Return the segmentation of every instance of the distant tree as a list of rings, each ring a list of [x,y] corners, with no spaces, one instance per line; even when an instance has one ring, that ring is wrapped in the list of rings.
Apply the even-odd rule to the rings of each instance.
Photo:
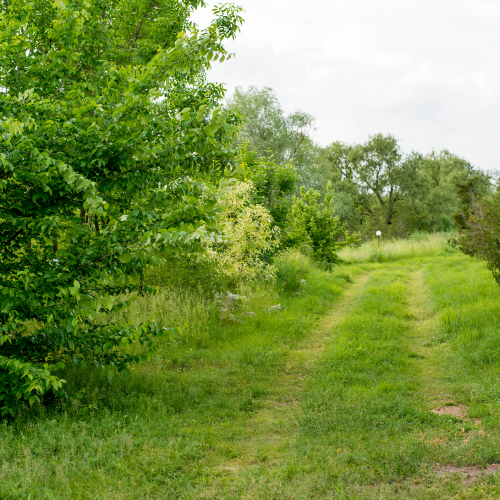
[[[268,87],[260,89],[254,86],[250,86],[247,91],[238,86],[233,95],[227,102],[227,107],[232,110],[238,110],[245,118],[238,136],[238,143],[249,143],[260,157],[273,157],[280,164],[290,163],[298,167],[310,166],[318,152],[310,136],[314,125],[314,117],[302,111],[296,111],[288,115],[285,114],[274,91]]]
[[[418,167],[419,155],[415,153],[404,157],[400,147],[396,139],[390,135],[378,134],[370,137],[366,143],[357,145],[348,145],[337,141],[327,148],[326,159],[330,166],[335,188],[350,194],[365,216],[375,216],[374,201],[383,209],[386,225],[392,225],[396,205],[419,186]]]
[[[318,174],[332,181],[335,190],[343,194],[358,208],[363,219],[364,232],[370,234],[378,227],[386,224],[388,233],[402,237],[414,231],[450,230],[453,225],[453,215],[460,205],[456,190],[457,183],[466,181],[474,170],[469,162],[445,150],[425,156],[415,152],[404,154],[395,138],[389,135],[378,134],[370,137],[366,143],[351,145],[339,142],[335,142],[325,148],[318,163]],[[484,192],[488,191],[490,183],[488,175],[475,170],[478,180],[478,188]]]
[[[427,187],[424,191],[426,208],[425,229],[442,228],[443,224],[453,224],[453,219],[460,228],[460,224],[456,216],[457,212],[462,210],[468,192],[472,187],[476,202],[490,192],[491,188],[490,176],[484,172],[474,168],[467,160],[451,153],[447,149],[439,152],[434,152],[422,158],[421,171]]]

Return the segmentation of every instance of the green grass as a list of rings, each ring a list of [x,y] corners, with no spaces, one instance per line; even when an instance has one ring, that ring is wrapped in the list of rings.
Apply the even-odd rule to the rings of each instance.
[[[375,240],[369,241],[356,248],[347,248],[341,251],[339,255],[343,259],[348,262],[354,263],[377,262],[392,262],[404,259],[432,256],[446,255],[455,252],[447,242],[451,234],[443,233],[437,233],[433,234],[423,233],[417,233],[404,240],[399,239],[385,240],[382,237],[379,243]]]
[[[184,309],[190,327],[184,340],[176,345],[165,345],[152,362],[137,368],[129,380],[121,379],[110,384],[104,375],[95,371],[72,370],[66,375],[72,392],[81,392],[81,398],[64,405],[57,412],[40,407],[37,414],[26,414],[14,424],[0,426],[0,499],[48,498],[196,498],[194,491],[210,483],[213,468],[232,460],[252,461],[256,452],[247,442],[252,440],[255,417],[268,406],[272,408],[285,397],[278,381],[286,370],[291,351],[311,333],[320,319],[340,297],[347,283],[343,278],[330,279],[325,273],[313,270],[302,293],[277,297],[274,291],[263,289],[253,293],[234,315],[242,322],[232,323],[224,316],[221,320],[213,305],[188,296],[138,301],[137,308],[128,312],[136,317],[156,316],[163,322],[175,321]],[[280,301],[284,311],[266,311]],[[257,313],[255,317],[245,316],[245,308]]]
[[[0,425],[0,499],[9,499],[307,499],[479,499],[500,497],[500,475],[483,476],[468,484],[461,474],[439,475],[440,466],[483,466],[500,462],[500,290],[484,265],[447,247],[444,235],[421,240],[388,243],[383,249],[384,257],[373,264],[366,246],[352,252],[349,260],[360,264],[337,267],[332,274],[312,270],[300,292],[277,295],[273,288],[246,290],[247,300],[240,304],[233,321],[220,313],[212,301],[188,294],[139,300],[130,314],[137,318],[155,316],[166,325],[184,318],[190,327],[182,342],[164,345],[152,362],[136,368],[131,377],[111,383],[97,371],[70,370],[67,375],[70,387],[81,396],[54,408],[39,407],[13,424]],[[429,411],[457,406],[462,413],[458,417]],[[282,312],[267,309],[278,302],[285,308]]]

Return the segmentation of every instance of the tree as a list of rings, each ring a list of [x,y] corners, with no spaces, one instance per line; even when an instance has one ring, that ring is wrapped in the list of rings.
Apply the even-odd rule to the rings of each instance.
[[[258,156],[258,154],[247,145],[243,145],[240,154],[239,161],[242,172],[252,181],[253,187],[251,194],[253,204],[261,205],[267,209],[272,217],[275,225],[282,231],[285,227],[291,205],[291,198],[295,190],[300,177],[292,165],[281,165],[273,158],[263,158]]]
[[[498,193],[494,196],[485,198],[485,194],[482,181],[483,177],[480,172],[471,171],[468,179],[464,182],[456,182],[456,190],[462,206],[453,216],[458,234],[457,238],[451,239],[452,243],[458,244],[461,251],[468,255],[485,258],[496,279],[500,283],[500,255],[498,243],[500,207]]]
[[[481,199],[477,187],[477,178],[473,178],[458,187],[463,203],[462,209],[456,215],[458,230],[458,237],[455,241],[466,255],[484,258],[496,281],[500,286],[500,196],[498,192],[491,196]]]
[[[270,87],[265,87],[261,90],[254,86],[250,86],[245,92],[240,86],[236,88],[232,98],[228,100],[227,107],[232,110],[238,110],[245,118],[238,136],[238,143],[249,143],[259,156],[264,158],[273,157],[280,164],[290,163],[298,167],[303,167],[311,165],[316,153],[314,144],[310,136],[314,123],[314,117],[302,111],[296,111],[288,115],[285,114],[274,91]]]
[[[232,147],[240,118],[220,106],[224,87],[205,82],[205,73],[212,61],[229,57],[223,46],[224,39],[234,37],[240,26],[239,9],[227,4],[214,8],[214,22],[201,33],[188,19],[193,9],[204,5],[202,0],[172,0],[154,3],[144,0],[32,1],[14,0],[4,3],[0,21],[0,129],[0,346],[0,413],[14,415],[22,400],[37,401],[48,391],[61,391],[63,382],[56,373],[67,359],[122,371],[129,363],[150,359],[155,338],[176,334],[177,329],[159,330],[153,321],[138,326],[111,320],[110,313],[127,306],[120,298],[138,288],[128,277],[142,274],[142,268],[164,248],[174,251],[196,250],[217,220],[218,185],[235,166]],[[124,349],[130,342],[141,342],[143,354],[131,356]]]
[[[366,143],[353,146],[338,142],[332,144],[328,149],[327,159],[330,164],[336,184],[342,191],[349,192],[356,199],[356,204],[362,208],[366,216],[374,216],[373,200],[384,210],[386,225],[392,224],[396,205],[415,184],[416,180],[416,161],[419,155],[411,155],[405,159],[397,141],[393,136],[378,134],[370,137]]]
[[[340,262],[338,251],[359,241],[358,235],[349,232],[346,224],[341,222],[335,213],[334,200],[334,195],[329,186],[324,200],[320,201],[321,196],[319,192],[311,189],[306,191],[302,186],[299,196],[295,196],[293,202],[286,236],[287,242],[286,246],[295,246],[308,245],[312,250],[314,259],[318,262],[330,264],[336,264]]]
[[[358,207],[363,217],[364,232],[373,233],[375,228],[386,224],[386,232],[402,237],[416,230],[449,230],[453,224],[452,215],[458,209],[459,203],[455,188],[455,183],[465,181],[473,170],[469,162],[445,150],[425,156],[415,152],[405,155],[394,136],[378,134],[370,137],[366,143],[351,145],[336,141],[326,148],[318,163],[318,169],[321,175],[331,180],[335,189],[349,197],[354,205]],[[488,175],[480,173],[481,189],[487,190],[489,185]]]
[[[423,158],[421,166],[422,172],[426,179],[428,185],[427,194],[427,227],[434,228],[442,226],[443,219],[455,220],[455,226],[459,228],[458,220],[455,216],[464,204],[464,195],[469,192],[470,182],[473,182],[476,199],[480,199],[490,191],[491,185],[489,175],[473,167],[470,162],[451,153],[447,149],[439,152],[434,151]]]

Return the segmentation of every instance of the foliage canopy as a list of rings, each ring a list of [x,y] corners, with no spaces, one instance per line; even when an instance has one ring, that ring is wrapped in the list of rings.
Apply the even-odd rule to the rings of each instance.
[[[238,110],[246,118],[237,137],[240,144],[249,143],[260,157],[273,157],[280,164],[292,164],[299,168],[312,166],[316,150],[315,146],[310,137],[314,124],[314,117],[304,111],[297,111],[286,115],[282,108],[274,91],[268,87],[260,89],[254,86],[250,86],[247,91],[238,86],[233,95],[228,101],[228,109]]]
[[[14,414],[22,400],[37,401],[46,391],[63,389],[55,370],[68,360],[121,370],[131,362],[149,359],[155,337],[175,334],[178,329],[159,330],[153,321],[138,326],[111,321],[110,313],[128,304],[119,298],[137,288],[127,277],[141,274],[144,265],[164,248],[176,251],[197,249],[217,219],[219,182],[233,169],[233,144],[240,116],[220,107],[224,87],[205,82],[205,73],[213,61],[229,58],[222,41],[235,36],[242,21],[237,7],[227,4],[214,8],[214,21],[202,32],[188,19],[193,10],[204,5],[202,0],[127,1],[15,0],[6,4],[0,18],[0,192],[0,412]],[[142,354],[131,356],[122,348],[136,340],[144,346]]]

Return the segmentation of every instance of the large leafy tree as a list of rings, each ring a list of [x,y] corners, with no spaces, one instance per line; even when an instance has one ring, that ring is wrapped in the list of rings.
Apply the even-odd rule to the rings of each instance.
[[[349,145],[339,142],[335,142],[327,148],[327,160],[330,166],[335,183],[341,191],[350,192],[356,200],[356,204],[361,207],[365,215],[374,216],[374,203],[383,209],[386,225],[392,225],[396,204],[402,200],[406,194],[414,188],[417,182],[416,158],[414,154],[405,158],[397,141],[392,135],[372,135],[365,144]]]
[[[289,163],[300,168],[306,168],[313,164],[317,149],[311,138],[311,134],[314,124],[314,117],[303,111],[296,111],[287,115],[283,110],[273,89],[266,87],[260,89],[251,85],[247,90],[237,86],[232,97],[228,101],[228,108],[241,112],[245,119],[238,136],[238,142],[250,144],[260,157],[266,157],[273,156],[276,161],[281,164]]]
[[[224,87],[205,82],[205,73],[212,61],[228,57],[222,42],[236,33],[241,22],[239,9],[227,4],[214,8],[214,21],[201,33],[188,19],[193,10],[204,5],[202,0],[32,0],[3,0],[0,21],[0,262],[0,412],[14,414],[21,400],[37,401],[48,390],[60,391],[63,383],[56,371],[67,359],[120,370],[131,362],[149,358],[155,337],[174,334],[175,329],[159,331],[154,322],[135,326],[110,320],[110,313],[127,305],[119,298],[135,290],[129,276],[141,275],[143,266],[166,248],[173,252],[195,250],[217,218],[217,192],[224,177],[231,172],[234,154],[231,148],[238,126],[239,116],[220,107]],[[141,355],[130,356],[123,348],[135,340],[145,346]]]

